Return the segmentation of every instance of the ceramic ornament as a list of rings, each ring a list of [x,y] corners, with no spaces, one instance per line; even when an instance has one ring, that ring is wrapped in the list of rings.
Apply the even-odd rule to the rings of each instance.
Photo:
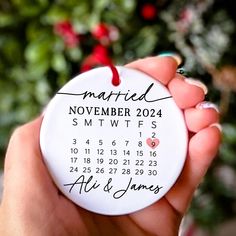
[[[139,71],[124,67],[119,66],[115,67],[104,67],[93,69],[78,76],[71,80],[56,94],[47,107],[43,120],[40,136],[40,145],[45,163],[55,183],[63,194],[77,205],[90,211],[106,215],[119,215],[128,214],[140,210],[153,204],[165,195],[173,185],[181,172],[185,161],[188,141],[187,131],[182,111],[178,107],[166,87],[156,80]]]

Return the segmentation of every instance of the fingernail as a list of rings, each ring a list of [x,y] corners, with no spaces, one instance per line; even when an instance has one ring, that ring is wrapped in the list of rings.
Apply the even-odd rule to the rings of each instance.
[[[208,90],[206,85],[199,80],[198,80],[191,78],[186,78],[185,81],[190,84],[193,85],[197,86],[203,89],[205,96],[208,92]]]
[[[189,72],[183,67],[179,68],[178,68],[176,72],[184,76],[185,77],[189,77]]]
[[[157,56],[160,57],[171,57],[176,61],[178,66],[182,63],[182,59],[180,55],[176,53],[172,52],[165,52],[161,53]]]
[[[202,102],[198,104],[197,104],[196,108],[199,109],[208,109],[210,108],[215,109],[219,114],[219,110],[218,106],[213,103],[212,103],[208,101],[204,101]]]
[[[222,126],[218,123],[214,123],[210,125],[210,127],[214,127],[218,128],[221,133],[222,131]]]

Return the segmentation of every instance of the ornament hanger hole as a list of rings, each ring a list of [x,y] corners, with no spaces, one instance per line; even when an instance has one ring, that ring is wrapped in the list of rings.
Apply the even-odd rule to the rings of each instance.
[[[113,86],[119,86],[121,82],[119,74],[116,67],[113,65],[109,65],[110,68],[112,72],[112,81],[111,81]]]

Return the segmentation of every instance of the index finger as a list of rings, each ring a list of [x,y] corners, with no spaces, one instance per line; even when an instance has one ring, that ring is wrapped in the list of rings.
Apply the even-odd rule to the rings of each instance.
[[[150,57],[142,59],[137,60],[126,65],[126,67],[137,69],[147,74],[161,82],[162,84],[167,85],[171,79],[173,79],[175,76],[178,65],[177,60],[173,58],[175,57],[168,56],[164,57],[157,56],[155,57]]]

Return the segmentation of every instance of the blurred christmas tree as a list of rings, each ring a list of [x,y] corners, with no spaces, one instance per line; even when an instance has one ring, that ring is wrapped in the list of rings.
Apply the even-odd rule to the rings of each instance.
[[[185,0],[181,1],[173,0],[150,0],[146,1],[122,0],[94,0],[90,1],[62,0],[53,1],[45,0],[1,0],[0,5],[0,137],[0,151],[3,158],[11,130],[16,126],[29,120],[40,113],[51,97],[61,86],[78,73],[85,70],[112,62],[116,64],[124,64],[134,59],[158,54],[162,51],[176,51],[185,59],[183,65],[187,71],[191,71],[191,76],[202,79],[209,87],[208,99],[218,104],[222,113],[222,121],[224,129],[223,143],[218,157],[197,193],[190,210],[199,224],[212,228],[217,223],[234,216],[236,212],[236,120],[233,112],[236,107],[236,68],[235,61],[236,49],[235,45],[236,35],[234,7],[234,1],[212,0]]]

